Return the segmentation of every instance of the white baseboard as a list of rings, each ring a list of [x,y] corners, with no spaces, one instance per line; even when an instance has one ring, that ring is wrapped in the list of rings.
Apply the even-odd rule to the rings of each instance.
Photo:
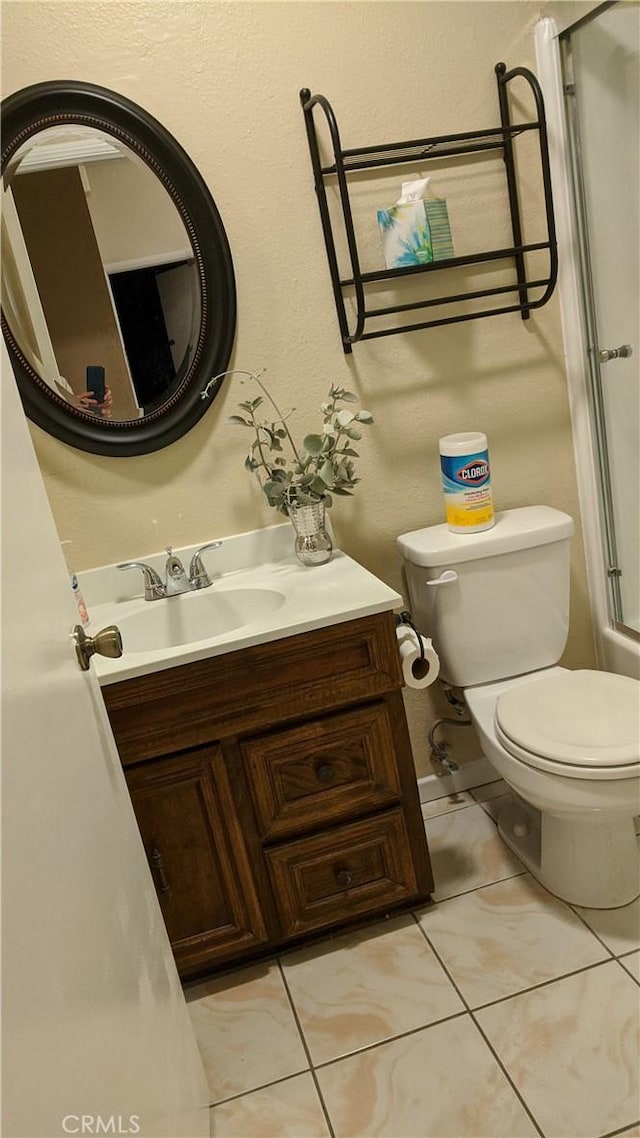
[[[456,772],[444,775],[433,774],[419,778],[418,783],[420,801],[425,803],[451,794],[495,781],[500,777],[484,756],[464,765]]]

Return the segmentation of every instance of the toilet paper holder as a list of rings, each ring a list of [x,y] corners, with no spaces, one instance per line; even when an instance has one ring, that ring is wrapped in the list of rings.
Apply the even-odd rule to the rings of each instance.
[[[439,676],[440,668],[440,661],[430,638],[425,637],[418,631],[409,612],[404,611],[395,617],[395,633],[397,640],[404,685],[412,688],[421,690],[432,685]]]
[[[401,613],[397,614],[395,620],[396,628],[403,624],[407,625],[414,633],[417,640],[420,653],[420,659],[424,662],[425,656],[424,644],[421,637],[412,619],[411,615],[408,611],[404,610]]]

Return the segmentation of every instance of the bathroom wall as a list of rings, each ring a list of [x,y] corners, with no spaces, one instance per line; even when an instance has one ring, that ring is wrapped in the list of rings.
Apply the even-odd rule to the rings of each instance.
[[[344,146],[356,146],[499,125],[493,66],[498,62],[534,67],[533,29],[540,5],[526,1],[498,2],[279,0],[168,0],[120,2],[13,0],[3,6],[4,94],[33,82],[64,78],[89,80],[121,91],[162,121],[191,155],[215,195],[233,252],[238,292],[238,330],[232,366],[267,370],[268,381],[281,404],[297,407],[292,421],[305,434],[318,423],[318,406],[332,381],[353,389],[377,420],[362,442],[357,494],[336,503],[332,521],[341,547],[396,588],[404,587],[394,541],[397,533],[443,521],[437,441],[440,434],[479,428],[489,435],[497,509],[545,501],[579,518],[557,300],[524,322],[516,314],[371,341],[344,357],[338,335],[298,93],[303,86],[327,94],[338,116]],[[71,539],[75,567],[84,568],[279,522],[243,468],[246,439],[224,422],[244,393],[237,380],[227,382],[211,410],[188,436],[155,455],[117,460],[82,454],[32,429],[61,538]],[[481,249],[488,226],[507,227],[502,176],[461,170],[445,187],[455,200],[454,238]],[[594,660],[580,535],[573,547],[573,607],[566,663],[588,667]],[[430,772],[425,734],[445,706],[438,692],[406,694],[418,774]],[[533,158],[526,156],[520,171],[526,227],[539,224],[541,207]],[[391,170],[375,189],[380,207],[394,203],[404,171]],[[453,732],[454,755],[463,761],[479,753],[469,730]]]

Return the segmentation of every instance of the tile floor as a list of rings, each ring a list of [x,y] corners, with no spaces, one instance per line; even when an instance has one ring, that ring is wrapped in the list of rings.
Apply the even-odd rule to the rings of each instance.
[[[578,910],[546,893],[500,840],[494,820],[507,788],[499,781],[422,806],[436,881],[435,904],[188,988],[186,994],[211,1091],[211,1133],[217,1138],[533,1138],[640,1138],[639,1036],[640,1016],[640,901],[614,911]]]

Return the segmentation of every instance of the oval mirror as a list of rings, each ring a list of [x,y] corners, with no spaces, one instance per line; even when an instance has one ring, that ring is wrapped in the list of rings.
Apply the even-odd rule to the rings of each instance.
[[[123,96],[92,84],[58,81],[27,87],[2,102],[2,326],[26,415],[50,434],[79,449],[116,457],[149,453],[170,444],[191,428],[211,405],[200,396],[209,379],[227,369],[235,334],[236,304],[232,258],[221,217],[203,179],[181,146],[157,120]]]

